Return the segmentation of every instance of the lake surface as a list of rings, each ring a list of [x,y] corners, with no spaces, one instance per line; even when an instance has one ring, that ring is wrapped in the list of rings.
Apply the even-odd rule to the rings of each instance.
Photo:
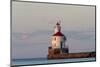
[[[87,61],[85,62],[90,61],[95,61],[97,59],[93,58],[81,58],[67,59],[59,59],[53,60],[49,60],[46,58],[31,58],[27,59],[12,59],[12,65],[29,65],[33,64],[31,65],[42,64],[47,64],[51,63],[49,64],[54,63],[62,63],[65,62],[63,63],[67,62],[65,63],[76,62],[83,62]]]

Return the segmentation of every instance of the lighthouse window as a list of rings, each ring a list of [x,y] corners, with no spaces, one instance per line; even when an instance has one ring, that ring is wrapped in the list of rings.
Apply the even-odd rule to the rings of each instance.
[[[56,47],[56,44],[54,44],[54,47]]]

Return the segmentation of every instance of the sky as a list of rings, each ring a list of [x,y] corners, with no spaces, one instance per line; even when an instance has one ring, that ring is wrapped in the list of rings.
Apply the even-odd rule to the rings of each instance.
[[[54,31],[54,27],[57,21],[60,20],[61,20],[61,26],[62,32],[67,38],[66,46],[67,45],[68,45],[70,54],[71,53],[82,52],[86,52],[95,51],[95,7],[93,6],[86,6],[68,5],[55,4],[39,3],[22,2],[18,2],[14,1],[12,3],[12,33],[12,58],[18,59],[19,58],[36,58],[47,57],[48,51],[48,47],[51,46],[51,39]]]

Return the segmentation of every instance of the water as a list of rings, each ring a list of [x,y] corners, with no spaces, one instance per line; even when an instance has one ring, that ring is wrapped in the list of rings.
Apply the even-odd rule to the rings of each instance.
[[[36,64],[34,65],[38,64],[42,64],[55,63],[62,63],[65,62],[63,63],[67,62],[65,63],[74,62],[78,62],[91,61],[95,61],[97,59],[93,58],[82,58],[68,59],[59,59],[53,60],[49,60],[46,58],[33,58],[31,59],[13,59],[12,61],[12,65],[27,65],[34,64],[32,65]]]

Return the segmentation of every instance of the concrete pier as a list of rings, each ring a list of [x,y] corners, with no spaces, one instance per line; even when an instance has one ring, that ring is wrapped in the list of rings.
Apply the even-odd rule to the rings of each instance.
[[[68,48],[58,49],[52,49],[50,46],[48,49],[48,54],[47,58],[50,59],[61,59],[74,58],[82,58],[95,57],[96,55],[96,53],[94,52],[86,52],[74,53],[70,53],[68,52]]]

